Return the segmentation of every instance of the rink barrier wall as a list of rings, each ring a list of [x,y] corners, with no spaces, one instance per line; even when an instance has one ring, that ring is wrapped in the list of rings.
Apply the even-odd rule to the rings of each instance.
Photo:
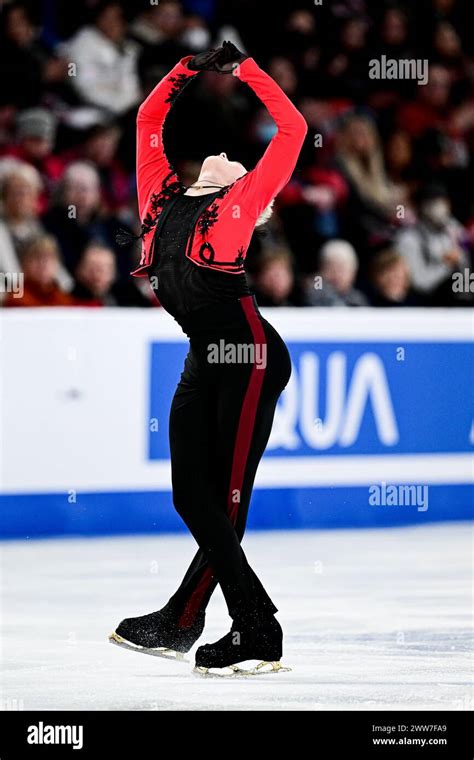
[[[293,365],[292,377],[278,405],[269,446],[259,469],[249,515],[250,529],[372,528],[471,518],[473,503],[473,372],[474,360],[472,315],[469,310],[261,309],[287,342]],[[0,314],[2,429],[0,456],[0,537],[19,538],[58,535],[97,535],[181,531],[185,527],[172,507],[167,422],[171,399],[183,365],[187,344],[176,323],[161,310],[107,309],[18,309]],[[412,503],[403,503],[409,493]]]

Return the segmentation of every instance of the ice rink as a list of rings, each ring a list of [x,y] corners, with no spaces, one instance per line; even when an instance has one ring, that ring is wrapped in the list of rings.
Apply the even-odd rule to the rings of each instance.
[[[193,539],[182,535],[2,543],[2,707],[8,709],[178,710],[407,709],[473,709],[469,652],[471,640],[471,526],[458,523],[389,530],[252,533],[244,538],[246,553],[280,610],[278,617],[286,632],[284,662],[293,668],[291,673],[225,680],[199,678],[191,673],[192,663],[177,663],[125,651],[109,644],[106,638],[123,617],[143,614],[162,607],[181,577],[195,549]],[[231,626],[220,591],[215,591],[201,643],[221,637]]]

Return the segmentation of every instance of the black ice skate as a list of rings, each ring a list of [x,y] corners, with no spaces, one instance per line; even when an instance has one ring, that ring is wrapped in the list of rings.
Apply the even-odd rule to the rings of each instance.
[[[197,651],[194,673],[203,676],[227,677],[232,676],[251,676],[271,672],[280,672],[292,670],[281,665],[280,660],[282,653],[282,640],[283,636],[281,626],[273,616],[260,619],[253,617],[234,620],[231,630],[228,634],[216,642],[200,646]],[[249,668],[241,668],[236,664],[250,660],[259,660],[258,664]]]
[[[200,635],[204,627],[205,615],[204,611],[199,613],[192,627],[184,628],[178,626],[179,613],[168,603],[163,609],[140,617],[124,619],[113,633],[109,637],[110,642],[123,648],[155,656],[188,662],[184,657],[184,653],[188,652]]]

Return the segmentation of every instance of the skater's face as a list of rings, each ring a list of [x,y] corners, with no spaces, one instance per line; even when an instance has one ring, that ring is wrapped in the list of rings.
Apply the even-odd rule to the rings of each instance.
[[[245,168],[239,161],[230,161],[227,157],[227,153],[223,152],[218,155],[212,155],[207,157],[203,162],[199,177],[200,182],[204,180],[210,183],[215,182],[218,184],[227,185],[231,184],[248,172]]]

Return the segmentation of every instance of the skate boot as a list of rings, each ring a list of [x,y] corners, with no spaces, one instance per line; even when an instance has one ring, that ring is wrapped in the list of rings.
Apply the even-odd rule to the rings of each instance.
[[[200,635],[204,627],[205,617],[205,611],[199,612],[192,626],[185,628],[178,626],[179,612],[169,603],[160,610],[140,617],[124,619],[109,637],[110,642],[126,649],[160,657],[188,662],[184,657],[184,653],[188,652]]]
[[[280,660],[282,653],[282,640],[283,636],[281,626],[273,616],[263,618],[253,615],[235,619],[229,633],[214,643],[201,646],[197,649],[194,673],[203,676],[231,677],[240,676],[251,676],[271,672],[280,672],[292,670],[281,665]],[[250,660],[257,660],[259,664],[246,668],[240,667],[236,664]]]

